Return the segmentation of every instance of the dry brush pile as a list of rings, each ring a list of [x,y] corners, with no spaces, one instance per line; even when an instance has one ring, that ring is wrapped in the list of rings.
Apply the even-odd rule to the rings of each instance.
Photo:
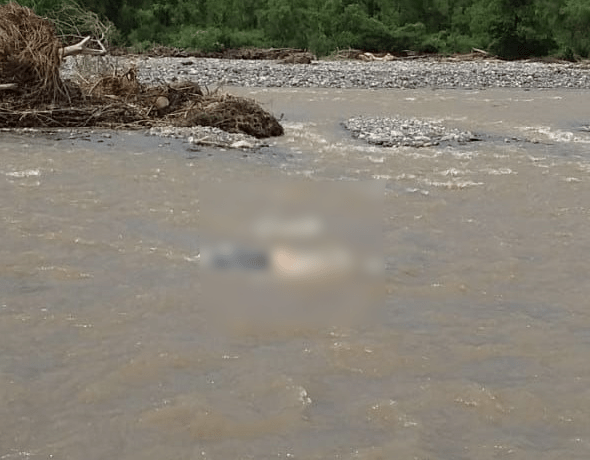
[[[133,69],[76,81],[62,80],[59,68],[65,56],[76,54],[104,54],[104,48],[99,50],[86,47],[87,38],[77,45],[64,47],[59,39],[51,22],[36,15],[29,9],[14,3],[9,3],[0,7],[0,127],[37,127],[42,128],[77,127],[134,128],[164,126],[212,126],[234,133],[245,133],[259,138],[282,135],[284,130],[277,119],[253,100],[217,92],[205,93],[194,82],[183,82],[172,84],[146,85],[139,82]]]

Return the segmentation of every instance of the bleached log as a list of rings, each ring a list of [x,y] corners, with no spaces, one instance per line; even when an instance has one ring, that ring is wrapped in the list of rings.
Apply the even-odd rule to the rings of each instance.
[[[359,55],[359,59],[360,59],[367,62],[378,61],[390,61],[394,60],[394,57],[389,53],[382,57],[378,57],[374,55],[375,54],[368,52],[366,52]]]
[[[6,84],[0,84],[0,90],[6,90],[15,89],[19,86],[15,83],[8,83]]]
[[[76,44],[65,47],[60,50],[61,56],[63,58],[74,55],[104,55],[108,52],[100,41],[101,40],[96,40],[100,47],[100,49],[96,49],[90,48],[86,46],[91,37],[89,35],[80,42]]]

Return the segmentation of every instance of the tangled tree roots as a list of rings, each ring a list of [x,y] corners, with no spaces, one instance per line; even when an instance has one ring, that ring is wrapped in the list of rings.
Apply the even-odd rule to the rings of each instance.
[[[7,127],[82,127],[133,128],[167,126],[213,126],[232,133],[244,133],[259,138],[283,135],[283,128],[275,117],[263,109],[254,100],[215,92],[205,95],[198,85],[191,81],[151,86],[142,84],[137,80],[135,69],[130,69],[126,73],[109,75],[77,85],[68,81],[72,104],[48,105],[24,108],[19,106],[14,102],[4,100],[0,105],[0,125]]]
[[[203,57],[227,59],[252,60],[277,60],[283,63],[308,64],[313,61],[318,59],[315,55],[303,49],[291,48],[271,48],[267,49],[257,48],[251,48],[225,49],[222,51],[190,51],[177,48],[158,45],[148,51],[149,56],[158,57]],[[119,53],[126,54],[126,50],[114,50]]]
[[[283,135],[283,129],[275,117],[265,111],[253,100],[229,95],[219,95],[221,96],[205,97],[200,108],[196,110],[190,110],[183,122],[186,126],[197,125],[217,127],[225,131],[235,133],[241,132],[259,138]]]
[[[77,83],[70,81],[62,81],[59,71],[62,57],[71,54],[102,54],[102,50],[92,50],[84,46],[89,37],[76,45],[63,48],[50,22],[36,16],[31,10],[12,3],[0,7],[0,87],[3,91],[0,103],[0,127],[37,127],[41,128],[78,127],[131,128],[166,126],[211,126],[235,133],[241,132],[259,138],[282,135],[284,130],[276,118],[262,108],[253,100],[214,92],[205,95],[196,83],[188,82],[150,86],[139,83],[134,67],[122,74],[113,73]]]
[[[48,21],[37,16],[30,9],[22,7],[15,3],[9,3],[0,7],[0,78],[3,84],[17,83],[21,98],[42,102],[62,100],[68,97],[66,85],[61,80],[59,71],[61,60],[60,52],[62,47],[60,40],[56,37],[53,25]]]

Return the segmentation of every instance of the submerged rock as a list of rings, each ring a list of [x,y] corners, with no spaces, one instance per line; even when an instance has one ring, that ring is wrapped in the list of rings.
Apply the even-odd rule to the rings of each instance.
[[[149,130],[148,134],[154,136],[182,139],[186,140],[190,144],[195,145],[236,149],[254,150],[269,145],[263,141],[252,136],[241,133],[231,133],[215,127],[205,126],[195,126],[191,127],[154,127]]]

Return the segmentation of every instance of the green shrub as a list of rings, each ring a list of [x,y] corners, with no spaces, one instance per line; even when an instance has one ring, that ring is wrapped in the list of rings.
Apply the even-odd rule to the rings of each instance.
[[[493,40],[489,47],[491,51],[501,57],[508,59],[515,59],[533,56],[547,56],[550,50],[555,49],[556,45],[555,41],[549,38],[540,37],[533,33],[527,34],[525,30],[517,30],[516,32],[512,31],[507,31]]]
[[[233,30],[225,29],[219,38],[219,42],[224,44],[226,48],[245,48],[249,47],[254,48],[263,48],[269,46],[268,40],[265,36],[263,31],[259,29],[249,30]]]
[[[573,49],[569,46],[564,47],[566,48],[561,49],[557,56],[560,59],[572,62],[576,62],[576,58]]]
[[[420,46],[427,39],[426,26],[420,22],[419,23],[409,24],[400,27],[393,32],[393,40],[392,51],[419,50]]]
[[[474,38],[470,36],[462,34],[450,34],[446,41],[446,45],[445,52],[450,53],[466,53],[470,52],[474,48],[479,48],[482,46],[476,42]]]
[[[119,44],[132,45],[138,50],[156,44],[213,51],[225,48],[252,47],[294,47],[310,49],[319,55],[325,55],[339,48],[356,48],[374,52],[411,50],[443,53],[468,52],[473,47],[485,49],[506,58],[515,58],[560,53],[567,58],[590,55],[590,0],[321,0],[59,0],[18,0],[20,4],[33,8],[37,14],[53,18],[60,34],[94,35]]]
[[[435,34],[427,35],[418,46],[417,51],[428,53],[446,53],[448,48],[447,41],[450,34],[445,30]]]
[[[180,48],[195,49],[205,51],[221,51],[226,47],[223,41],[223,31],[219,28],[212,27],[204,29],[190,25],[184,25],[176,32],[169,35],[168,43],[166,44]]]

